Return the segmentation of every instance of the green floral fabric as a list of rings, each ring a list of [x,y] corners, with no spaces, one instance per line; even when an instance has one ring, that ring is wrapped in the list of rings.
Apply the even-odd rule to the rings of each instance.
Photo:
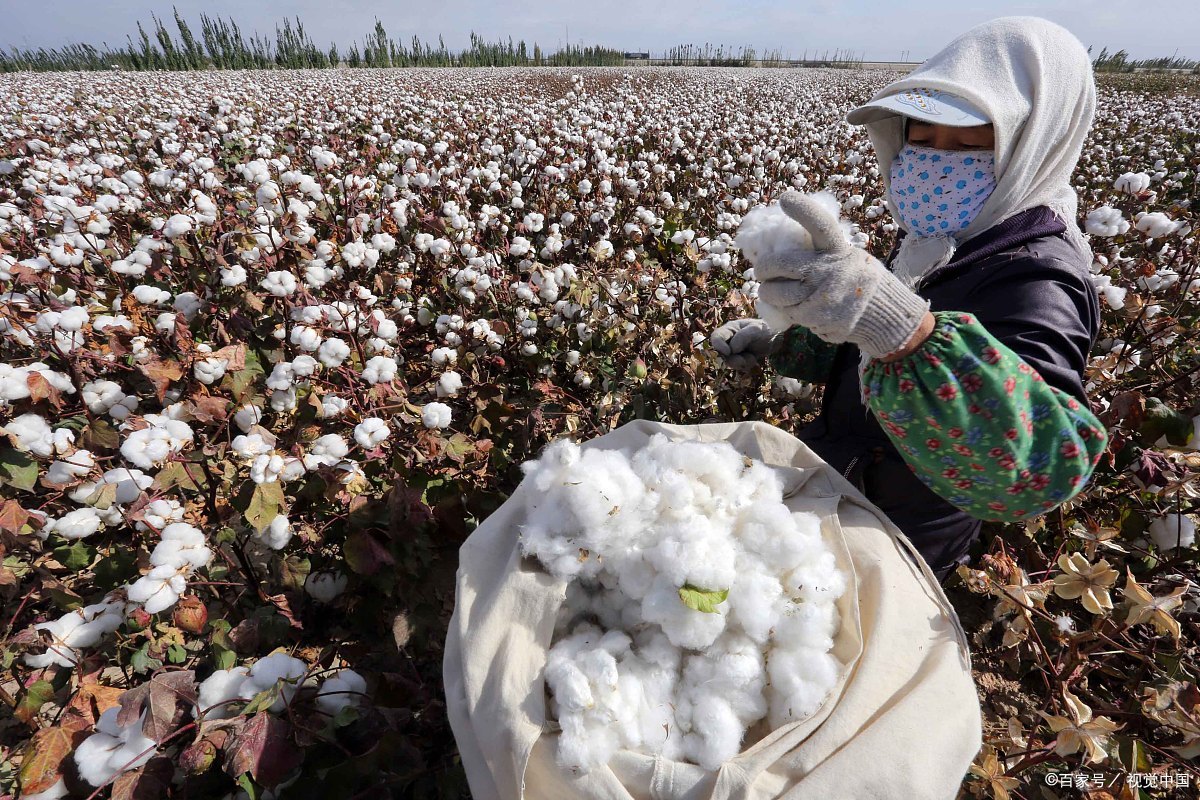
[[[984,328],[971,313],[935,312],[935,331],[915,352],[894,362],[869,361],[862,378],[867,405],[916,475],[939,496],[978,519],[1017,520],[1046,512],[1076,495],[1088,481],[1106,446],[1106,430],[1099,420],[1073,397],[1045,383],[1036,370]]]
[[[767,357],[768,364],[780,375],[812,383],[825,383],[832,369],[837,345],[824,341],[805,327],[798,325],[794,325],[779,333],[778,348]]]

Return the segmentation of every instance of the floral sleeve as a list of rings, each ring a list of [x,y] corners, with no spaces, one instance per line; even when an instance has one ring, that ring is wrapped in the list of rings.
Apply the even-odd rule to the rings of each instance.
[[[1083,488],[1106,446],[1106,431],[1091,411],[1069,395],[1047,384],[1031,366],[983,327],[971,313],[935,312],[936,326],[929,339],[911,355],[891,363],[871,360],[862,375],[867,404],[912,470],[932,490],[957,507],[980,519],[1011,520],[1040,515],[1068,500]]]
[[[803,326],[793,325],[780,333],[774,350],[767,358],[769,365],[780,375],[812,383],[826,383],[831,371],[837,346],[823,340]]]

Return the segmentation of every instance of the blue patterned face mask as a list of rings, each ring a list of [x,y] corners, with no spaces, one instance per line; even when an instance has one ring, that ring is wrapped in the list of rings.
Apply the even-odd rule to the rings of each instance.
[[[892,162],[890,193],[910,233],[917,236],[951,235],[963,230],[973,221],[996,186],[994,171],[994,150],[947,150],[906,144]]]

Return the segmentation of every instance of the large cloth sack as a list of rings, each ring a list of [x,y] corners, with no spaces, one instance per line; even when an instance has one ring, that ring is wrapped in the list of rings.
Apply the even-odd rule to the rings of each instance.
[[[794,436],[763,422],[675,425],[638,420],[586,442],[581,447],[637,451],[657,432],[676,440],[727,441],[740,452],[779,469],[785,487],[784,500],[793,511],[810,510],[822,517],[822,532],[851,581],[839,604],[841,624],[833,652],[847,668],[821,708],[808,718],[771,731],[751,728],[740,754],[713,772],[699,766],[622,750],[604,767],[576,777],[555,764],[556,734],[549,720],[542,670],[566,584],[543,571],[535,559],[522,557],[517,541],[525,483],[472,533],[460,549],[456,602],[445,647],[444,676],[448,714],[475,800],[570,800],[575,797],[608,800],[763,800],[767,798],[871,800],[954,798],[982,741],[981,709],[971,675],[968,641],[936,578],[907,538],[848,482]]]

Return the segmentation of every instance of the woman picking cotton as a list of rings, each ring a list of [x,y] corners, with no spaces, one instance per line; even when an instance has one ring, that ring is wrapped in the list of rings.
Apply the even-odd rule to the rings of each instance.
[[[1069,181],[1095,113],[1096,93],[1088,53],[1070,32],[1039,17],[1006,17],[975,27],[847,116],[848,123],[865,126],[882,168],[887,207],[901,230],[886,264],[847,242],[835,218],[812,197],[789,191],[780,198],[780,207],[811,234],[812,248],[793,248],[765,255],[753,264],[760,297],[788,327],[774,331],[763,319],[734,320],[713,332],[713,345],[733,366],[744,367],[763,357],[781,374],[826,385],[821,413],[796,435],[851,480],[907,535],[941,580],[967,559],[984,520],[1022,520],[1044,513],[1079,493],[1107,444],[1104,428],[1090,411],[1081,376],[1099,328],[1099,309],[1089,276],[1091,250],[1076,224],[1077,198]]]

